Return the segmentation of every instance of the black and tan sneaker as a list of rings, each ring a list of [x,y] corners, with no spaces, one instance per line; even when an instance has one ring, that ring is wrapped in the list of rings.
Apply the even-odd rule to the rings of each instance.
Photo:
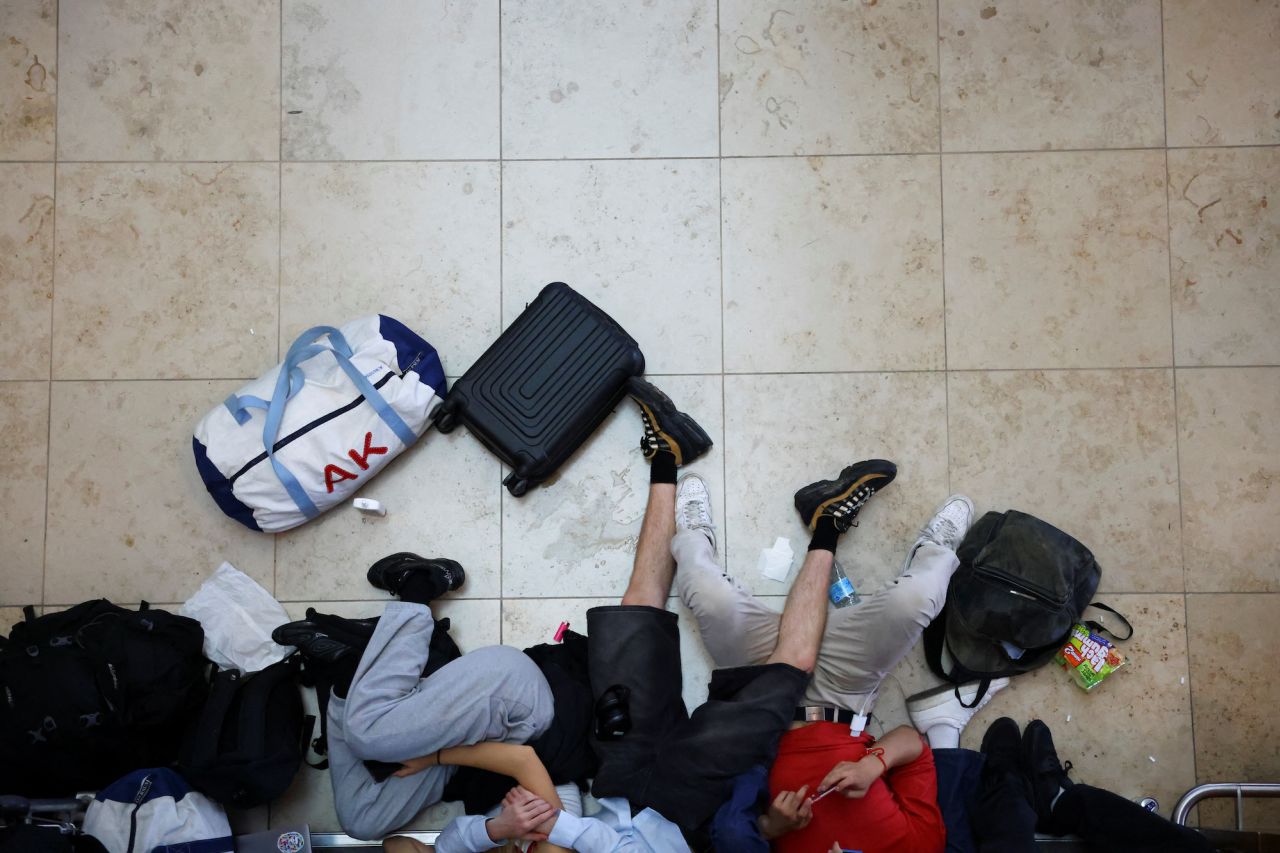
[[[639,405],[645,430],[640,443],[645,458],[651,460],[657,452],[666,451],[674,455],[677,466],[688,464],[711,448],[713,441],[691,416],[678,410],[669,397],[651,383],[639,378],[631,378],[627,384],[627,392]]]
[[[458,562],[445,558],[424,558],[411,552],[400,552],[378,560],[368,569],[367,578],[371,585],[399,596],[407,580],[414,575],[424,577],[427,581],[428,594],[421,596],[431,600],[460,587],[465,579],[465,572]]]
[[[863,505],[876,493],[892,482],[896,475],[896,465],[886,460],[874,459],[855,463],[843,469],[837,479],[817,481],[797,491],[794,499],[795,507],[810,530],[815,529],[819,518],[825,515],[834,519],[837,531],[842,533],[857,524],[857,516]]]

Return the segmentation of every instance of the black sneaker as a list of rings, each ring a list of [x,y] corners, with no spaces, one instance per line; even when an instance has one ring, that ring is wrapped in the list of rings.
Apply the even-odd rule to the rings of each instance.
[[[279,645],[296,647],[306,660],[325,665],[333,665],[363,652],[363,646],[352,643],[349,639],[332,635],[328,627],[310,620],[302,620],[284,624],[274,629],[271,635],[273,641]]]
[[[1057,754],[1051,733],[1047,725],[1042,720],[1033,720],[1027,726],[1022,736],[1021,747],[1021,768],[1031,785],[1033,803],[1038,819],[1038,825],[1043,827],[1048,824],[1052,810],[1052,804],[1060,791],[1073,785],[1067,774],[1072,768],[1071,762],[1061,763]]]
[[[627,392],[640,406],[644,429],[640,445],[645,458],[651,460],[657,452],[666,451],[674,454],[677,466],[688,464],[711,448],[713,441],[691,416],[678,410],[669,397],[651,383],[639,378],[631,378],[627,384]]]
[[[394,595],[399,595],[407,579],[412,575],[419,574],[428,578],[432,593],[429,598],[434,599],[449,591],[458,589],[465,581],[465,572],[458,562],[445,558],[425,558],[409,552],[400,552],[383,558],[374,563],[367,572],[367,579],[374,587],[385,590]]]
[[[797,491],[794,500],[795,506],[810,530],[815,529],[819,518],[826,514],[834,519],[837,531],[842,533],[857,524],[857,515],[864,504],[877,492],[892,482],[896,475],[896,465],[890,461],[876,459],[855,463],[843,469],[837,479],[818,481]]]
[[[999,778],[1008,772],[1021,773],[1021,733],[1017,723],[1009,717],[1001,717],[992,723],[984,735],[980,749],[986,758],[983,770],[984,778]]]

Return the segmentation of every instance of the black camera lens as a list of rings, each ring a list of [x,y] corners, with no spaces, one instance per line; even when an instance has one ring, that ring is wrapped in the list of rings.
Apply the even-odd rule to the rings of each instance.
[[[595,705],[595,731],[597,739],[606,740],[614,740],[622,738],[631,729],[631,722],[629,705],[630,689],[621,684],[609,686],[600,696]]]

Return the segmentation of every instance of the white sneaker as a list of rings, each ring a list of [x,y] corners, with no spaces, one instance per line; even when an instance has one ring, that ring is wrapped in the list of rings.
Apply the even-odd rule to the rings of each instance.
[[[699,475],[690,473],[680,478],[677,485],[675,514],[677,529],[682,530],[697,530],[706,536],[715,552],[717,545],[715,529],[712,519],[709,492],[705,482]]]
[[[971,708],[964,707],[961,700],[966,704],[972,703],[978,692],[980,682],[973,682],[959,686],[960,699],[956,695],[956,685],[947,684],[907,697],[906,704],[909,717],[914,727],[923,733],[933,726],[947,725],[961,732],[975,714],[989,703],[992,697],[1010,683],[1008,678],[991,680],[986,693],[976,706]]]
[[[910,549],[902,567],[901,573],[905,573],[909,567],[912,557],[921,544],[929,542],[955,552],[974,520],[975,510],[973,502],[965,495],[953,495],[942,504],[921,531],[917,539]]]

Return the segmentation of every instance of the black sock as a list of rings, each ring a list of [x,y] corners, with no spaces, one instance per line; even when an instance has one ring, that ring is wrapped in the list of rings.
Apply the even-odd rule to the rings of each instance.
[[[807,551],[826,550],[835,553],[839,534],[836,528],[835,521],[832,517],[825,515],[819,517]]]
[[[359,662],[361,656],[352,654],[335,664],[329,675],[331,679],[331,689],[334,696],[345,699]]]
[[[677,480],[677,468],[675,455],[668,451],[658,451],[651,461],[650,484],[663,483],[675,484]]]
[[[428,605],[446,591],[443,579],[428,571],[417,570],[409,572],[397,593],[401,601]]]

